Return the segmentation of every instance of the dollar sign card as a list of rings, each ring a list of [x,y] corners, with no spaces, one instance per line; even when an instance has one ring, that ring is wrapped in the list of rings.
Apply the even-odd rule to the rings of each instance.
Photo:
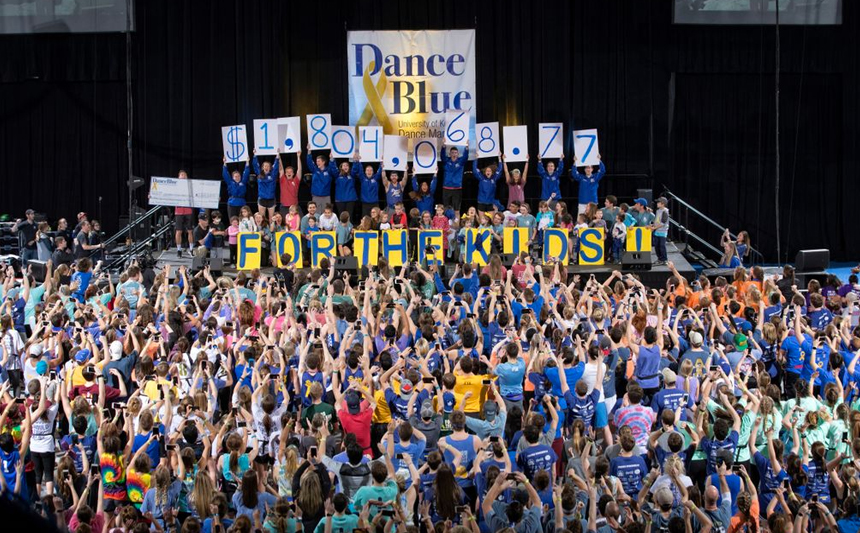
[[[236,125],[222,127],[222,142],[224,155],[228,163],[249,160],[249,155],[246,126],[244,125]]]

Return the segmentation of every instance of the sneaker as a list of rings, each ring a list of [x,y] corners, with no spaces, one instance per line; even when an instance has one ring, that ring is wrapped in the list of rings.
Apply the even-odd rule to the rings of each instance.
[[[663,266],[667,265],[667,261],[658,260],[658,261],[653,264],[656,266]]]
[[[177,251],[177,256],[178,258],[182,258],[183,250],[180,248],[178,248]]]

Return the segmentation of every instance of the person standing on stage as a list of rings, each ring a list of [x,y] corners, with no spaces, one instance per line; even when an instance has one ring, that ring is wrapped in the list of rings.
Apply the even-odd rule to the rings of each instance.
[[[558,161],[558,166],[552,161],[548,162],[545,169],[539,154],[538,156],[538,174],[542,177],[541,200],[548,202],[550,209],[554,210],[555,204],[561,197],[560,184],[560,178],[562,175],[564,167],[564,154],[561,155]]]
[[[268,161],[264,161],[261,166],[256,155],[255,149],[252,161],[257,178],[258,190],[258,212],[266,217],[267,220],[271,220],[275,211],[275,190],[277,182],[275,176],[278,176],[279,158],[275,158],[274,165]]]
[[[186,233],[188,250],[190,256],[193,252],[193,230],[195,225],[193,219],[193,211],[191,207],[183,207],[177,206],[175,209],[175,241],[177,248],[177,256],[182,258],[182,242],[183,232]],[[178,174],[178,179],[188,179],[187,171],[180,170]]]
[[[669,225],[669,211],[667,207],[667,199],[664,197],[659,197],[656,201],[657,210],[653,221],[650,227],[653,232],[653,242],[657,257],[657,261],[655,265],[667,265],[667,256],[666,243]]]
[[[247,185],[250,174],[250,169],[246,160],[244,170],[241,174],[237,169],[230,173],[227,166],[226,156],[223,160],[222,175],[223,179],[227,186],[228,194],[228,199],[227,203],[228,209],[228,218],[239,217],[241,207],[246,204],[246,199]]]
[[[460,219],[460,210],[462,199],[462,182],[464,170],[468,161],[468,156],[464,155],[461,159],[458,147],[452,147],[448,151],[444,145],[441,154],[445,171],[445,175],[443,183],[443,205],[450,206],[454,209],[456,219]],[[468,155],[468,144],[464,148]]]
[[[501,175],[503,169],[502,162],[504,154],[499,156],[499,162],[495,166],[492,164],[484,168],[483,172],[478,169],[478,159],[473,161],[473,176],[479,183],[477,202],[478,210],[484,212],[492,211],[496,202],[496,184]]]
[[[356,154],[352,165],[347,161],[340,162],[339,171],[336,177],[335,182],[335,214],[338,218],[342,212],[347,212],[352,218],[354,211],[355,205],[358,200],[358,195],[356,189],[356,183],[362,170]]]
[[[21,257],[22,267],[26,268],[29,261],[33,260],[37,260],[38,251],[37,250],[37,231],[38,227],[34,220],[35,216],[35,212],[31,209],[27,209],[25,213],[26,220],[18,219],[12,229],[13,232],[17,232],[19,236],[19,244],[21,252],[20,257]]]
[[[381,162],[375,171],[372,165],[368,163],[364,165],[364,171],[360,183],[360,191],[362,206],[362,217],[369,216],[374,208],[378,208],[379,204],[379,185],[381,178],[382,166]],[[360,162],[360,156],[356,154],[356,160]]]
[[[337,174],[338,170],[333,152],[330,153],[328,165],[323,155],[319,155],[314,159],[311,153],[311,145],[308,144],[307,164],[313,171],[311,186],[311,190],[312,200],[319,206],[323,206],[331,204],[331,191],[332,181]]]
[[[284,166],[279,153],[277,157],[279,161],[280,174],[279,178],[280,202],[280,211],[282,215],[286,219],[290,213],[290,208],[295,207],[298,214],[302,214],[300,208],[298,201],[298,193],[302,175],[302,170],[301,151],[299,150],[296,155],[297,159],[297,168],[290,166]]]
[[[578,206],[578,213],[584,213],[589,203],[598,203],[598,196],[597,192],[600,181],[605,174],[605,166],[602,161],[599,153],[597,157],[600,162],[598,171],[595,175],[593,172],[593,166],[588,165],[583,168],[584,174],[580,173],[576,166],[577,158],[574,159],[574,166],[572,170],[572,178],[579,183]]]

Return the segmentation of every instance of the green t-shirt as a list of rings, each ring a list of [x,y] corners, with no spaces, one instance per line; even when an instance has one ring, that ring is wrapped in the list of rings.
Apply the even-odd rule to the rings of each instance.
[[[358,489],[353,499],[353,505],[356,510],[361,510],[367,501],[374,500],[385,502],[394,502],[398,494],[398,488],[395,480],[387,480],[383,486],[365,486]],[[370,519],[374,518],[379,511],[378,507],[374,505],[370,507]]]
[[[267,533],[294,533],[299,531],[298,524],[297,520],[293,518],[286,518],[286,529],[282,531],[277,528],[275,524],[267,520],[264,526],[264,531]]]
[[[332,518],[332,524],[331,533],[351,533],[353,530],[358,528],[358,515],[345,514],[341,516],[335,515]],[[315,528],[314,533],[324,533],[326,529],[326,523],[327,519],[324,517]]]
[[[305,409],[302,414],[301,421],[304,428],[309,429],[313,418],[317,413],[321,413],[327,418],[329,431],[334,431],[332,421],[336,419],[336,414],[332,405],[324,402],[317,404],[313,404]]]

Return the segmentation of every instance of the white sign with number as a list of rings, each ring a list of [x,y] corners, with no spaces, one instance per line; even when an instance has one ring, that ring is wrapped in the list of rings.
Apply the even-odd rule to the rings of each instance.
[[[332,144],[332,150],[337,158],[353,158],[355,153],[356,146],[355,131],[355,127],[351,126],[332,126],[331,132]]]
[[[477,155],[480,157],[496,157],[500,154],[499,141],[499,122],[486,123],[476,124],[475,130]]]
[[[388,171],[405,171],[407,167],[408,138],[394,135],[384,135],[384,169]]]
[[[306,116],[307,122],[308,138],[311,150],[331,150],[331,118],[330,114],[315,114]]]
[[[382,126],[364,126],[359,128],[359,154],[361,162],[376,162],[381,161],[383,137]]]
[[[295,153],[301,150],[301,130],[300,117],[296,116],[294,117],[285,117],[277,119],[278,129],[278,133],[279,151],[283,153]]]
[[[539,123],[539,149],[540,157],[545,158],[560,158],[563,154],[563,123]]]
[[[254,148],[257,155],[276,155],[278,147],[277,132],[277,120],[273,119],[254,119]]]
[[[598,133],[596,129],[574,131],[574,151],[576,158],[576,166],[598,165],[599,161],[598,157],[599,153],[598,137]]]
[[[434,137],[424,139],[415,139],[413,149],[413,174],[435,174],[438,169],[438,156],[437,139]]]
[[[224,154],[227,162],[249,161],[249,152],[247,138],[246,125],[230,126],[222,127],[222,142]]]
[[[453,110],[447,110],[445,116],[445,123],[444,138],[446,146],[467,146],[469,137],[469,111]]]
[[[503,128],[504,144],[504,151],[507,162],[522,162],[527,160],[528,152],[527,126],[506,126]]]

